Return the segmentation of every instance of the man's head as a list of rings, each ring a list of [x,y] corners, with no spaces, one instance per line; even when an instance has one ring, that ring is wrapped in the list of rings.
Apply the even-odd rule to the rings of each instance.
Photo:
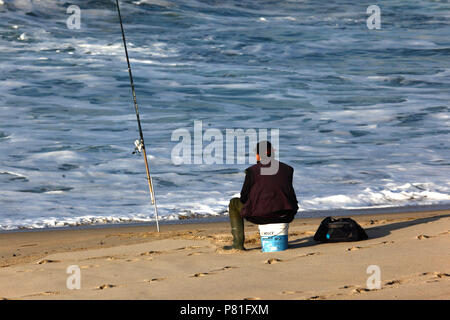
[[[261,155],[266,155],[266,157],[271,158],[274,154],[274,150],[270,142],[268,141],[261,141],[257,143],[256,150],[256,155],[257,161],[261,161]]]

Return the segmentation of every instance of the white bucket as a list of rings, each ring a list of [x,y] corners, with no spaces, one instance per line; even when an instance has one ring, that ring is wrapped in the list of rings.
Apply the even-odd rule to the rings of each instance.
[[[271,224],[259,225],[259,228],[261,239],[262,252],[273,252],[286,250],[288,246],[288,233],[289,223],[277,223]]]

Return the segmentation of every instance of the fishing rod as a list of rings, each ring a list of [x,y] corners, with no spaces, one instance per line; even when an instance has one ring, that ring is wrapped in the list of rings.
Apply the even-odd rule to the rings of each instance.
[[[134,153],[138,152],[143,154],[144,159],[146,168],[147,178],[150,193],[151,197],[151,202],[154,206],[156,221],[157,231],[160,232],[158,215],[155,195],[151,176],[150,174],[149,165],[146,152],[144,140],[143,133],[141,125],[139,111],[136,96],[132,73],[129,58],[126,41],[120,10],[119,4],[119,0],[116,0],[117,9],[121,28],[122,36],[125,52],[127,62],[130,81],[134,105],[140,137],[140,140],[135,140],[135,149]]]

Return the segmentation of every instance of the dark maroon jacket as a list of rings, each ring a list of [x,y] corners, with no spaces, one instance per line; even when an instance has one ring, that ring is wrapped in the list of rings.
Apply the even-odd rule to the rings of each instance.
[[[279,167],[277,173],[273,175],[261,175],[261,167],[266,167],[270,165],[262,165],[259,161],[258,163],[246,169],[246,178],[241,193],[241,201],[244,205],[240,215],[245,219],[256,224],[279,223],[288,223],[292,221],[298,209],[298,203],[294,189],[292,184],[293,180],[293,168],[279,161]]]

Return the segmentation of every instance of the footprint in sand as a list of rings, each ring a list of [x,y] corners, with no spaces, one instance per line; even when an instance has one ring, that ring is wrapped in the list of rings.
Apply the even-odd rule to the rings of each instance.
[[[32,294],[24,296],[24,297],[28,297],[43,296],[48,296],[57,295],[60,293],[57,291],[44,291],[46,292],[35,293],[37,294]]]
[[[422,234],[416,237],[416,238],[420,240],[431,238],[431,236],[426,235]]]
[[[154,251],[153,250],[139,254],[142,256],[155,255],[163,253],[160,251]]]
[[[41,260],[36,263],[40,265],[43,264],[54,263],[58,263],[61,261],[57,260],[43,259],[45,260]]]
[[[372,225],[383,224],[387,223],[387,220],[370,220],[369,223],[362,223],[362,225]]]
[[[347,251],[353,251],[363,249],[363,247],[355,246],[352,247],[347,249]]]
[[[305,255],[303,256],[309,256],[318,255],[321,253],[319,252],[311,252],[313,253],[308,253]]]
[[[144,281],[149,283],[161,281],[165,280],[167,278],[155,278],[148,280],[144,280]]]
[[[173,251],[178,251],[191,250],[203,248],[200,246],[185,246],[187,247],[182,247],[174,249]]]
[[[354,285],[343,285],[345,286],[338,288],[341,289],[347,289],[355,287]]]
[[[209,275],[209,273],[205,273],[207,272],[203,273],[197,273],[192,276],[193,277],[197,277],[195,278],[202,277]]]
[[[352,293],[354,294],[358,294],[366,292],[375,291],[375,289],[370,290],[372,289],[362,288],[357,288],[353,290]]]
[[[306,299],[307,300],[323,300],[327,298],[324,296],[313,296]]]
[[[390,286],[402,284],[405,281],[399,280],[391,280],[393,281],[389,281],[384,284],[386,286]]]
[[[445,231],[433,236],[425,235],[426,234],[421,234],[416,237],[416,239],[422,240],[425,239],[434,238],[434,237],[446,235],[450,233],[450,231]]]
[[[109,256],[105,258],[107,259],[105,260],[110,261],[119,260],[122,258],[111,256]]]
[[[199,273],[197,273],[190,277],[196,277],[196,278],[205,276],[214,274],[221,271],[224,271],[236,268],[238,267],[230,266],[224,266],[224,267],[219,269],[213,270],[209,272]]]
[[[381,245],[392,244],[395,242],[393,241],[383,241],[383,242],[371,244],[367,246],[362,247],[360,246],[354,246],[350,248],[347,248],[347,251],[353,251],[357,250],[370,248],[374,246]]]
[[[118,286],[111,284],[104,284],[96,288],[98,290],[102,290],[110,288],[114,288]]]
[[[297,256],[287,260],[277,259],[279,258],[273,258],[269,259],[264,262],[266,264],[276,264],[274,263],[289,261],[298,258],[310,257],[311,256],[318,255],[321,253],[319,252],[310,252],[312,253],[308,253],[301,255]]]
[[[223,271],[236,268],[238,267],[230,266],[224,266],[224,267],[216,271]]]
[[[187,254],[187,256],[194,256],[203,254],[203,252],[195,252]]]
[[[446,273],[439,273],[435,272],[434,275],[439,278],[445,278],[450,277],[450,274]]]
[[[429,273],[424,273],[421,275],[428,275],[433,274],[433,277],[425,282],[428,283],[433,283],[442,281],[439,279],[445,279],[449,277],[450,277],[450,274],[441,272],[432,272],[434,273],[427,272]]]
[[[266,259],[265,264],[273,264],[281,262],[283,262],[283,260],[275,258],[272,258],[267,260]]]

